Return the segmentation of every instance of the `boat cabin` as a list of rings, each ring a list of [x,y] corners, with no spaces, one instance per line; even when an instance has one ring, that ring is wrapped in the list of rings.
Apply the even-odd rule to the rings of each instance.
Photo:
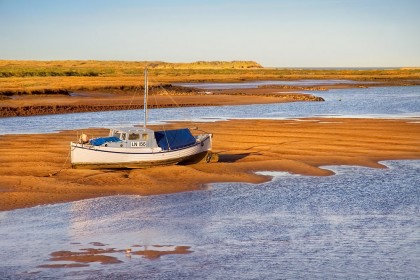
[[[146,149],[151,149],[152,152],[176,150],[191,146],[203,140],[198,138],[197,138],[192,135],[189,129],[179,129],[159,131],[155,131],[145,128],[129,127],[131,128],[125,128],[111,129],[108,137],[102,137],[90,139],[89,144],[93,146],[100,146],[112,148],[122,148],[137,149],[141,148]]]
[[[154,131],[146,128],[141,128],[131,127],[129,128],[125,128],[111,129],[109,135],[111,137],[116,138],[115,141],[104,144],[110,147],[114,147],[137,148],[157,148],[158,146],[155,138]]]

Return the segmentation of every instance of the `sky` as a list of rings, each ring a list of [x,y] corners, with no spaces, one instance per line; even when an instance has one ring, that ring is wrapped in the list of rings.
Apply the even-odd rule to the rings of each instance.
[[[0,59],[27,60],[110,60],[184,62],[222,60],[252,60],[268,67],[420,67],[420,0],[253,0],[114,0],[0,0]]]

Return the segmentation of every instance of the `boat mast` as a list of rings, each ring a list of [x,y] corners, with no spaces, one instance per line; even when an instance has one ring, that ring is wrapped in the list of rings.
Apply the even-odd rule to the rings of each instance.
[[[144,123],[143,128],[146,128],[147,122],[147,108],[148,90],[148,77],[147,79],[148,70],[149,69],[145,68],[144,73]]]

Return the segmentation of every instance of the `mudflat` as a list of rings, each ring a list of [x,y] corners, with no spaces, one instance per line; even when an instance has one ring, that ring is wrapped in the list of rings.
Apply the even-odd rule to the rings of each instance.
[[[236,105],[263,104],[308,101],[324,101],[321,97],[308,93],[312,91],[326,91],[332,89],[361,88],[384,86],[403,86],[405,82],[397,81],[379,82],[374,84],[359,81],[352,83],[341,83],[334,84],[322,83],[310,86],[286,85],[266,85],[255,88],[242,88],[203,90],[195,88],[168,85],[164,86],[155,86],[149,93],[148,108],[159,108]],[[104,90],[64,91],[64,94],[16,94],[0,98],[0,117],[28,116],[39,115],[103,111],[137,109],[142,109],[144,104],[143,99],[143,90],[139,88],[135,90],[127,90],[112,89]]]
[[[130,195],[149,195],[198,190],[208,187],[210,183],[223,182],[239,182],[260,183],[270,180],[270,177],[256,174],[257,171],[285,171],[296,174],[316,176],[329,176],[335,173],[321,166],[332,165],[356,165],[377,168],[387,168],[379,162],[385,160],[420,159],[420,123],[407,120],[324,118],[313,118],[294,120],[235,120],[196,124],[200,129],[214,134],[213,152],[218,154],[220,161],[216,163],[166,166],[144,169],[122,170],[93,170],[71,169],[69,155],[70,147],[69,142],[76,140],[81,131],[63,131],[58,133],[25,135],[0,135],[0,210],[8,210],[52,203],[67,202],[90,198],[123,194]],[[89,129],[82,131],[90,137],[108,134],[105,129]],[[192,126],[186,123],[173,123],[164,126],[170,128]]]
[[[28,116],[37,115],[103,111],[116,110],[142,109],[144,105],[142,91],[132,92],[109,92],[86,91],[82,92],[75,92],[70,95],[57,94],[39,95],[15,95],[10,98],[0,100],[0,117]],[[247,89],[238,91],[230,90],[217,91],[206,93],[201,93],[196,91],[179,90],[176,92],[170,92],[164,91],[159,93],[155,93],[149,96],[148,108],[154,108],[183,107],[202,106],[242,105],[259,104],[279,103],[301,101],[322,101],[322,98],[309,94],[303,93],[299,93],[292,89],[266,88],[259,89]]]
[[[265,68],[253,61],[222,61],[186,63],[102,61],[32,61],[0,60],[0,117],[24,116],[112,110],[140,109],[144,105],[141,98],[131,98],[136,94],[141,95],[142,88],[144,88],[143,75],[144,68],[148,67],[149,73],[151,99],[148,105],[154,108],[171,107],[232,105],[249,104],[274,103],[293,101],[319,101],[315,96],[301,93],[305,90],[322,90],[355,87],[420,85],[420,68],[368,69],[295,69]],[[282,86],[264,86],[254,89],[215,90],[209,94],[204,90],[174,86],[178,83],[265,81],[291,81],[308,80],[337,80],[339,84],[320,83],[316,86],[308,87],[286,85]],[[168,92],[164,96],[160,89],[164,89]],[[352,80],[350,84],[345,80]]]

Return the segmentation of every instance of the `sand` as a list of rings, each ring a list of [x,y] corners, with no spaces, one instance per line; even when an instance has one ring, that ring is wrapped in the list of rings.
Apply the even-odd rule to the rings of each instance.
[[[122,92],[117,93],[93,92],[75,92],[70,95],[61,95],[57,94],[43,95],[15,95],[6,99],[0,100],[0,117],[29,116],[36,115],[55,114],[118,110],[143,109],[143,92],[132,93]],[[148,108],[188,107],[195,106],[249,105],[247,104],[261,104],[278,103],[300,101],[322,101],[322,99],[310,94],[299,93],[292,89],[266,88],[252,89],[237,91],[215,91],[210,94],[204,93],[180,93],[171,95],[167,94],[163,95],[149,95]]]
[[[198,123],[199,128],[214,134],[213,149],[219,156],[219,162],[184,166],[177,165],[133,170],[95,170],[71,169],[69,155],[69,142],[77,140],[78,131],[65,131],[58,133],[30,135],[0,135],[0,210],[8,210],[52,203],[67,202],[90,198],[123,194],[149,195],[198,190],[209,187],[208,183],[225,182],[239,182],[260,183],[268,181],[270,177],[256,174],[255,171],[285,171],[297,174],[317,176],[329,176],[335,173],[321,166],[332,165],[356,165],[377,168],[386,168],[378,161],[408,159],[420,159],[420,123],[400,120],[320,118],[319,119],[285,120],[235,120],[210,123]],[[90,136],[99,136],[108,132],[103,129],[83,130]],[[190,123],[174,123],[165,127],[192,127]]]
[[[166,108],[179,107],[237,105],[263,104],[305,101],[323,101],[323,98],[307,93],[313,91],[322,91],[334,89],[362,88],[382,86],[398,86],[405,85],[403,81],[393,81],[373,83],[359,81],[352,83],[341,83],[335,84],[321,83],[310,86],[286,85],[266,85],[255,88],[220,89],[210,90],[203,90],[185,87],[173,86],[167,86],[163,88],[156,87],[151,90],[148,103],[148,108]],[[62,94],[27,94],[7,96],[0,95],[0,117],[26,116],[69,113],[137,109],[143,109],[143,93],[140,89],[136,91],[128,90],[110,89],[106,90],[75,91],[68,95]]]
[[[89,263],[113,264],[122,263],[121,258],[126,258],[131,259],[132,257],[139,256],[151,260],[156,260],[165,255],[184,254],[192,253],[189,246],[156,245],[132,245],[133,249],[129,248],[125,249],[107,248],[103,249],[93,248],[84,248],[77,251],[54,251],[50,255],[49,263],[37,266],[40,268],[64,268],[85,267],[89,266]],[[58,262],[60,263],[53,263]]]

